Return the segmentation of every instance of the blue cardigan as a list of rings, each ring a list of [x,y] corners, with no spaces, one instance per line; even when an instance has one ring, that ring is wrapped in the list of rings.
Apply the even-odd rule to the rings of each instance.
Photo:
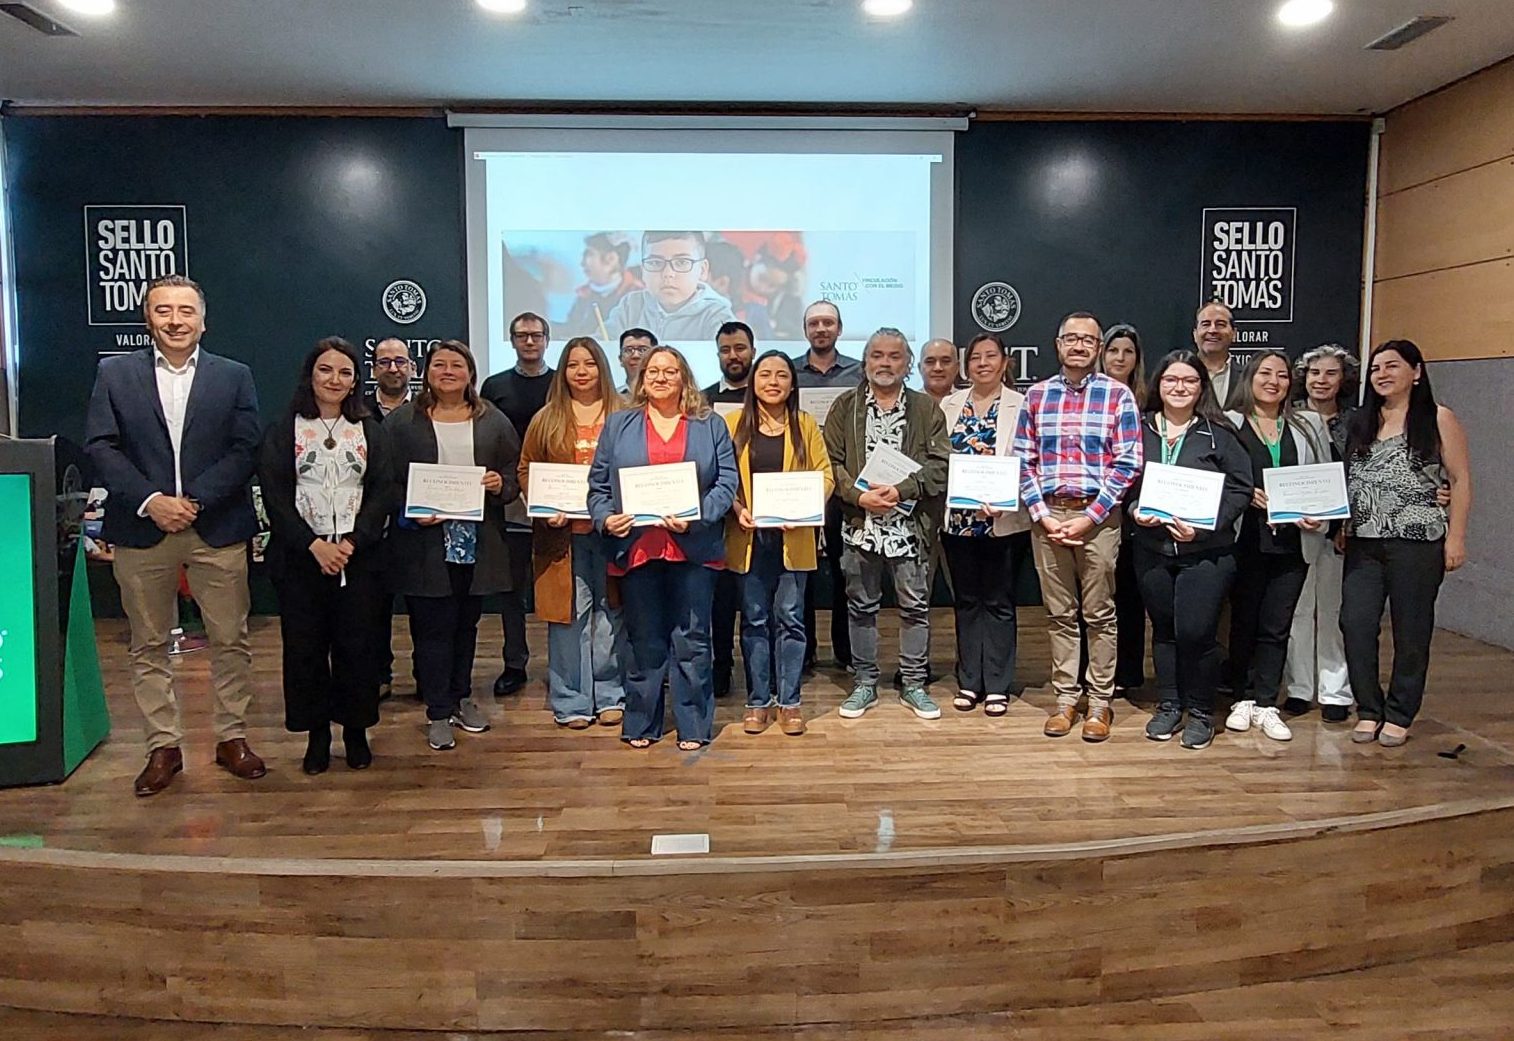
[[[739,482],[733,444],[722,417],[712,412],[702,418],[686,417],[687,434],[684,461],[695,462],[701,496],[701,516],[683,533],[670,533],[687,559],[699,565],[725,561],[724,520],[733,504]],[[647,421],[644,408],[611,413],[602,430],[589,476],[588,509],[596,529],[603,533],[607,517],[622,512],[619,483],[615,476],[621,467],[648,466]],[[630,535],[619,539],[604,533],[611,563],[623,567],[631,547],[642,532],[634,528]]]

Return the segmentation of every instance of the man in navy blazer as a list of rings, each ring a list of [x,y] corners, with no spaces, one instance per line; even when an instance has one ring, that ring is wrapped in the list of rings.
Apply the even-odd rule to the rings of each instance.
[[[251,695],[246,542],[258,530],[248,491],[261,433],[254,381],[248,366],[199,349],[205,326],[205,297],[198,285],[182,275],[155,280],[144,295],[144,314],[154,347],[101,361],[86,417],[86,449],[109,496],[102,536],[114,546],[114,571],[131,628],[130,658],[135,696],[146,722],[148,763],[134,783],[137,796],[151,796],[165,789],[182,767],[182,730],[168,654],[170,633],[177,619],[177,598],[181,568],[202,613],[212,650],[216,763],[242,779],[255,779],[267,773],[263,763],[247,746],[245,718]]]

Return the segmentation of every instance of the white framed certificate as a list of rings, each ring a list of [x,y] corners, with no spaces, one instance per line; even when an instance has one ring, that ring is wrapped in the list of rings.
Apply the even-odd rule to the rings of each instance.
[[[1136,517],[1155,518],[1164,522],[1181,520],[1196,529],[1215,530],[1225,479],[1224,473],[1160,463],[1147,463],[1143,474],[1139,502],[1135,512]]]
[[[665,515],[691,521],[700,519],[701,507],[696,464],[690,460],[684,462],[620,468],[618,472],[622,512],[632,515],[635,527],[658,524]]]
[[[1263,472],[1263,484],[1268,503],[1267,510],[1269,524],[1296,523],[1305,518],[1318,521],[1351,518],[1344,467],[1342,462],[1267,468]]]
[[[589,465],[561,464],[545,462],[531,462],[528,467],[527,512],[528,517],[549,518],[559,513],[574,519],[589,519],[587,504]]]
[[[486,470],[478,466],[456,466],[411,462],[408,469],[404,517],[411,519],[437,518],[447,520],[483,521],[485,491],[482,483]]]
[[[896,485],[922,468],[921,464],[896,449],[886,445],[880,445],[869,456],[855,482],[854,487],[860,491],[867,491],[878,485]]]
[[[819,527],[824,524],[825,494],[824,474],[811,470],[780,472],[757,473],[752,475],[752,499],[751,512],[757,528],[773,528],[786,526]]]
[[[842,394],[856,388],[838,387],[805,387],[798,390],[800,410],[810,413],[818,425],[823,427],[833,404]]]
[[[948,460],[947,504],[949,508],[974,510],[991,507],[997,510],[1010,511],[1018,509],[1020,488],[1020,457],[953,453]]]

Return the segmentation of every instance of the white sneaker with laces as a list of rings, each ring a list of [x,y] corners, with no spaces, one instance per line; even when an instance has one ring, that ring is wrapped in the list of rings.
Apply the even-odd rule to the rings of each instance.
[[[1244,732],[1249,730],[1256,717],[1256,706],[1253,700],[1236,701],[1224,724],[1227,730],[1237,732]]]
[[[1258,710],[1254,715],[1253,719],[1266,737],[1279,741],[1291,741],[1292,733],[1286,722],[1281,717],[1279,710],[1275,707],[1269,707]]]

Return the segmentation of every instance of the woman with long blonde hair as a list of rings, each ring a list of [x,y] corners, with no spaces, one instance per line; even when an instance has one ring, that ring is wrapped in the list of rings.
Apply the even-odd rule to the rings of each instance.
[[[608,727],[622,722],[625,699],[623,663],[626,656],[619,606],[608,581],[605,539],[587,519],[570,518],[561,512],[533,518],[533,568],[536,612],[548,625],[548,700],[558,725],[583,730],[596,721]],[[575,337],[565,344],[542,409],[533,417],[525,433],[518,474],[521,488],[528,489],[531,463],[590,465],[607,418],[626,407],[611,381],[608,361],[601,346],[592,337]]]
[[[663,736],[663,679],[668,673],[680,749],[694,750],[712,740],[714,707],[710,625],[715,573],[725,566],[724,520],[733,503],[739,480],[731,438],[725,422],[710,410],[682,353],[663,344],[647,354],[628,409],[607,417],[591,467],[588,506],[595,528],[606,537],[609,575],[620,577],[627,609],[625,623],[632,651],[626,670],[626,705],[621,738],[637,749],[646,747]],[[623,509],[618,473],[624,468],[694,462],[701,505],[696,517],[665,516],[637,527],[637,518]]]

